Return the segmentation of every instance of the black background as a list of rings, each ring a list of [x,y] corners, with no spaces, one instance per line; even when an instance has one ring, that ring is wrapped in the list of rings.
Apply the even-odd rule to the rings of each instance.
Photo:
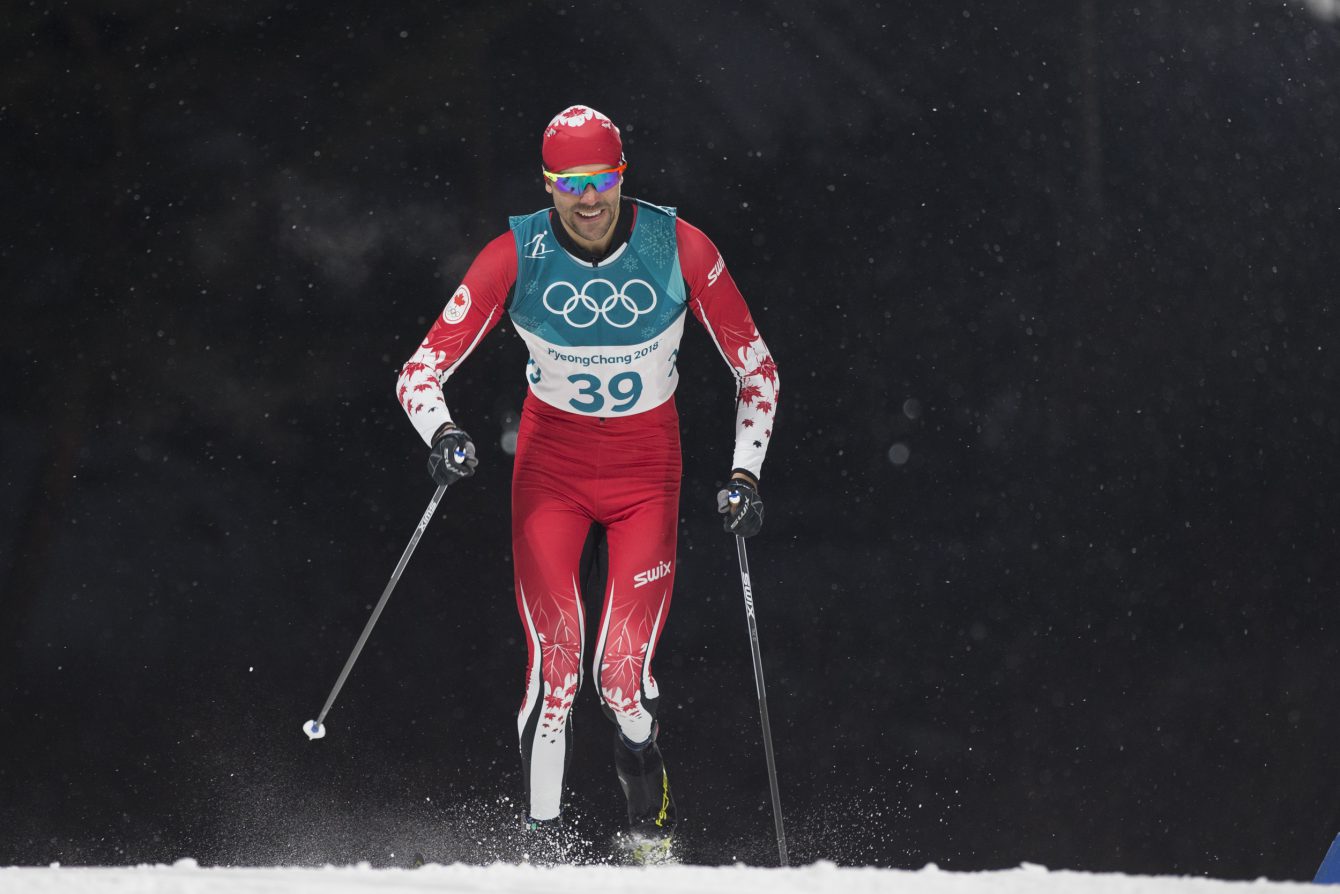
[[[394,377],[478,250],[516,214],[546,205],[537,168],[542,126],[568,103],[591,103],[622,126],[630,167],[625,193],[676,207],[719,244],[781,367],[782,411],[763,477],[769,524],[750,546],[792,859],[968,870],[1033,862],[1072,869],[1309,879],[1340,825],[1337,794],[1337,334],[1333,256],[1340,241],[1340,30],[1299,3],[1196,0],[715,4],[118,2],[9,5],[0,30],[3,316],[0,331],[0,607],[4,634],[0,862],[397,863],[416,846],[438,859],[488,859],[519,811],[515,727],[525,657],[511,591],[507,507],[510,461],[497,442],[523,394],[524,345],[503,325],[449,383],[453,411],[484,449],[479,476],[450,491],[316,744],[304,737],[431,494],[422,446],[393,397]],[[685,469],[676,606],[657,657],[663,732],[691,861],[769,863],[775,852],[739,578],[711,504],[730,462],[733,381],[699,326],[689,325],[680,366]],[[609,728],[588,688],[579,699],[573,805],[594,837],[618,825],[622,805],[609,764]]]

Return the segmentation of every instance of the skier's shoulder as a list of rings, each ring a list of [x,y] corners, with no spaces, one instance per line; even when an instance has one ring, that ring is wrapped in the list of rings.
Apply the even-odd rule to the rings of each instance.
[[[685,278],[692,282],[698,282],[698,275],[709,276],[719,263],[723,263],[718,248],[704,231],[681,217],[675,217],[675,237]],[[716,276],[710,276],[711,281],[715,282]]]
[[[692,248],[715,251],[715,247],[712,241],[702,229],[689,222],[682,217],[676,217],[676,236],[681,246],[687,245]]]
[[[518,215],[512,215],[508,217],[509,231],[513,233],[521,229],[539,224],[544,225],[548,223],[548,216],[553,209],[549,206],[529,213]]]
[[[632,204],[639,215],[644,215],[660,224],[673,227],[674,237],[682,253],[686,248],[692,256],[698,254],[711,255],[714,259],[718,251],[711,240],[703,231],[680,216],[676,207],[656,204],[645,200],[633,198],[627,200]]]
[[[677,209],[672,206],[667,206],[656,204],[642,199],[630,198],[625,199],[636,208],[639,214],[644,212],[659,218],[662,217],[674,219],[678,219]]]
[[[477,256],[473,266],[479,267],[504,269],[515,267],[517,253],[515,240],[513,232],[509,231],[500,234],[487,243]]]
[[[462,288],[485,306],[502,306],[506,304],[509,293],[516,279],[518,252],[511,232],[506,232],[494,238],[483,247],[473,260],[463,279]]]
[[[657,204],[640,199],[629,199],[639,213],[645,213],[654,217],[672,222],[676,241],[682,250],[686,247],[692,252],[710,253],[715,256],[717,248],[703,230],[686,220],[679,213],[676,207]]]

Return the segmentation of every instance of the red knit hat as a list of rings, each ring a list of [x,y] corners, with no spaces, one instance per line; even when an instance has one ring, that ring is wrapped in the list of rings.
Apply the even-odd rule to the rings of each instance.
[[[619,130],[608,117],[587,106],[573,105],[556,115],[545,129],[542,144],[542,157],[545,170],[559,172],[583,165],[598,164],[615,167],[623,163],[622,143]]]

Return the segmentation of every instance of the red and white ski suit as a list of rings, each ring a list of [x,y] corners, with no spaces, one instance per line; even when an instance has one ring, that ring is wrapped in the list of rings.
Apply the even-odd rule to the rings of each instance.
[[[586,626],[581,596],[579,562],[591,525],[603,526],[608,548],[608,580],[591,668],[604,706],[630,743],[650,738],[659,691],[650,664],[671,603],[681,469],[678,419],[673,396],[682,316],[678,328],[658,335],[657,352],[670,358],[672,375],[664,401],[631,414],[602,408],[577,413],[538,395],[539,363],[567,355],[517,326],[532,351],[526,374],[531,385],[523,405],[515,459],[512,493],[515,596],[529,646],[525,693],[518,720],[531,817],[544,820],[559,815],[565,764],[571,743],[566,721],[583,678]],[[707,330],[738,380],[734,466],[758,477],[772,430],[778,391],[777,369],[718,250],[700,230],[676,218],[672,229],[688,307]],[[473,262],[463,281],[399,375],[399,400],[426,444],[449,416],[441,387],[482,338],[533,284],[518,282],[519,250],[529,252],[510,231],[489,243]],[[605,261],[585,264],[600,272],[616,261],[622,248],[616,241]],[[550,218],[557,252],[571,246],[556,219]],[[631,216],[633,230],[646,207],[625,201],[620,212]]]

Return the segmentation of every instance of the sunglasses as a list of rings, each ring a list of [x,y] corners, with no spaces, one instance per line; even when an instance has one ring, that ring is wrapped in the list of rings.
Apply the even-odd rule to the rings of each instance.
[[[593,186],[597,191],[602,193],[609,190],[620,182],[623,173],[628,166],[624,163],[614,168],[581,174],[558,174],[544,169],[543,173],[545,178],[561,191],[568,194],[579,196],[583,194],[588,186]]]

